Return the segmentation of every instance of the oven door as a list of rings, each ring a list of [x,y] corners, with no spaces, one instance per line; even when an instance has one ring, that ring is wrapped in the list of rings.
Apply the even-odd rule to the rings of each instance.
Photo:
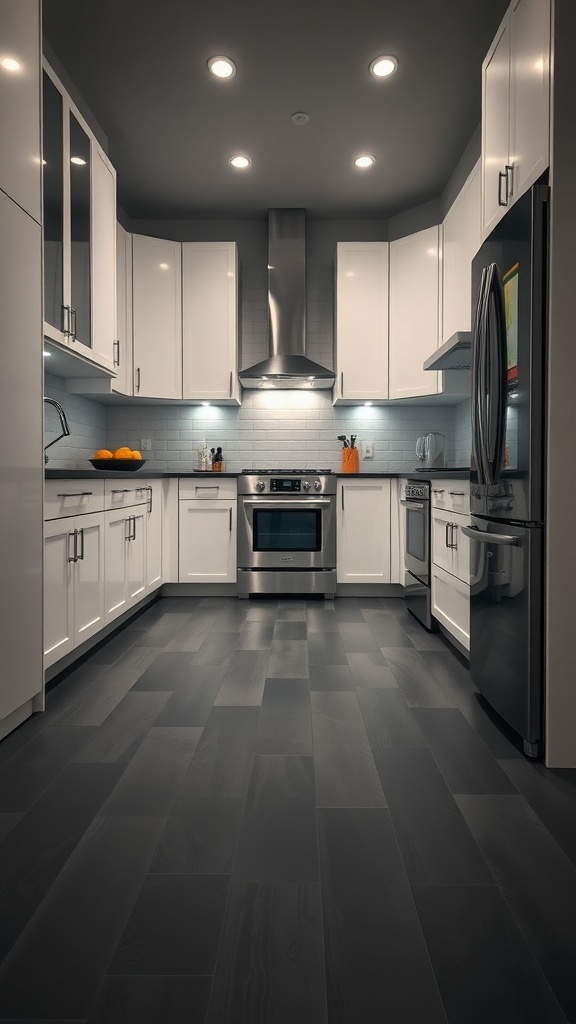
[[[429,516],[429,502],[410,499],[404,499],[401,503],[406,509],[405,538],[405,548],[404,557],[406,570],[428,587],[430,583],[430,539]]]
[[[308,498],[280,499],[250,496],[239,499],[238,538],[238,567],[242,569],[335,569],[336,548],[334,498]]]

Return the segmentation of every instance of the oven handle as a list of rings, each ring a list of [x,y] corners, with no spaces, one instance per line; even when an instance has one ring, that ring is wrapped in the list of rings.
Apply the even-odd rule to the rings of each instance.
[[[428,507],[427,504],[413,501],[407,500],[402,499],[400,504],[406,507],[414,509],[424,509]]]
[[[277,501],[273,499],[248,499],[242,498],[242,504],[262,507],[267,506],[272,509],[275,508],[281,508],[288,509],[295,506],[304,506],[308,508],[313,508],[323,506],[329,506],[331,503],[331,499],[298,499],[286,501]]]

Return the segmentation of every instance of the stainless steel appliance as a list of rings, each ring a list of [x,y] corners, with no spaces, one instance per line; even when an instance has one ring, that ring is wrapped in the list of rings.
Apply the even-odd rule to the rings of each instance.
[[[475,308],[472,359],[472,413],[471,528],[463,530],[470,539],[471,578],[470,665],[471,678],[489,703],[521,736],[528,756],[539,756],[543,739],[543,663],[544,427],[548,221],[548,184],[546,174],[509,210],[480,249],[472,264],[472,279]]]
[[[423,468],[445,468],[445,435],[439,432],[433,431],[418,437],[416,443],[416,455],[422,464]]]
[[[269,469],[265,470],[243,470],[238,480],[238,597],[247,597],[251,594],[297,593],[334,595],[336,587],[336,477],[328,470],[292,469]]]
[[[425,481],[408,481],[405,486],[405,492],[400,504],[406,508],[404,561],[405,565],[404,595],[407,608],[427,629],[432,630],[430,575],[430,483]]]

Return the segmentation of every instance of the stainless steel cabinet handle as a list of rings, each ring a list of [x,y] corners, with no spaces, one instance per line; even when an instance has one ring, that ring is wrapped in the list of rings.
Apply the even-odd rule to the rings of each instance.
[[[141,376],[140,367],[136,367],[136,372],[135,387],[138,392],[140,389]]]
[[[76,309],[70,307],[70,335],[72,340],[76,340],[77,320]]]
[[[229,397],[232,397],[233,391],[233,371],[230,371],[229,380]]]
[[[111,494],[122,493],[129,493],[130,488],[125,488],[121,489],[111,489]]]
[[[62,333],[66,336],[70,336],[70,307],[67,305],[61,305],[61,329]]]
[[[344,486],[342,486],[341,491],[341,506],[343,512],[344,510]]]
[[[232,532],[232,506],[230,506],[229,511],[229,532]]]
[[[343,370],[341,373],[341,397],[344,397],[344,383],[343,379],[344,377]]]
[[[498,205],[503,206],[508,206],[508,176],[507,171],[503,172],[499,172],[498,179]],[[506,184],[505,193],[505,199],[502,198],[502,186],[503,180]]]
[[[513,195],[513,165],[506,164],[505,168],[507,180],[507,199]]]
[[[151,485],[147,485],[145,489],[147,490],[148,494],[148,504],[147,509],[148,513],[152,513],[153,505],[153,489]]]
[[[84,491],[82,492],[58,493],[56,497],[61,498],[76,497],[89,496],[94,493],[90,491]]]
[[[113,366],[120,366],[120,340],[116,338],[113,342]]]
[[[68,533],[68,551],[67,560],[69,563],[78,561],[77,552],[77,536],[78,530],[73,531]],[[74,542],[73,547],[73,554],[71,557],[69,553],[70,549],[70,538],[73,538]]]
[[[81,543],[80,546],[80,550],[77,555],[77,559],[84,560],[84,530],[83,528],[79,530],[78,529],[77,533]]]
[[[457,550],[458,545],[457,541],[457,537],[458,525],[451,522],[450,527],[451,531],[450,536],[450,548]],[[456,540],[454,539],[456,536]]]
[[[432,489],[434,494],[442,494],[444,493],[444,489],[440,489],[434,488]]]
[[[211,491],[216,491],[217,494],[219,490],[219,485],[208,485],[204,486],[200,485],[195,485],[195,491],[204,491],[208,490]]]
[[[445,545],[448,549],[451,546],[449,538],[449,532],[451,525],[450,523],[446,522],[445,525]]]
[[[416,509],[423,509],[427,507],[424,503],[416,502],[415,501],[402,499],[400,503],[404,506],[409,508]]]
[[[137,520],[135,515],[131,517],[132,519],[133,526],[132,527],[132,533],[131,540],[135,540],[136,538],[136,530]]]
[[[515,536],[499,534],[494,534],[481,531],[474,527],[461,526],[461,531],[464,535],[472,539],[481,543],[498,545],[503,546],[520,546],[520,539]]]
[[[465,496],[465,492],[457,491],[449,491],[449,494],[452,496]]]

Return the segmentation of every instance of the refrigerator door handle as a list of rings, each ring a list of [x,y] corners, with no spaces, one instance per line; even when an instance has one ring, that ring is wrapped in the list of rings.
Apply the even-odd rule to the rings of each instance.
[[[481,471],[480,478],[482,483],[486,484],[490,483],[487,449],[488,421],[489,385],[489,345],[490,341],[489,328],[489,306],[491,267],[486,268],[480,323],[478,363],[478,445]]]
[[[474,527],[461,526],[460,528],[463,535],[478,542],[486,544],[491,544],[503,546],[520,546],[520,539],[516,536],[500,534],[494,534],[482,531]]]
[[[492,263],[489,269],[487,291],[488,295],[487,304],[487,322],[489,326],[487,351],[486,382],[488,399],[487,403],[486,446],[486,456],[489,484],[495,484],[500,476],[502,464],[505,422],[506,329],[504,305],[497,264]]]
[[[483,315],[487,270],[483,267],[475,314],[473,330],[472,389],[472,454],[479,480],[483,482],[482,476],[480,410],[481,395],[480,382],[480,369]]]

